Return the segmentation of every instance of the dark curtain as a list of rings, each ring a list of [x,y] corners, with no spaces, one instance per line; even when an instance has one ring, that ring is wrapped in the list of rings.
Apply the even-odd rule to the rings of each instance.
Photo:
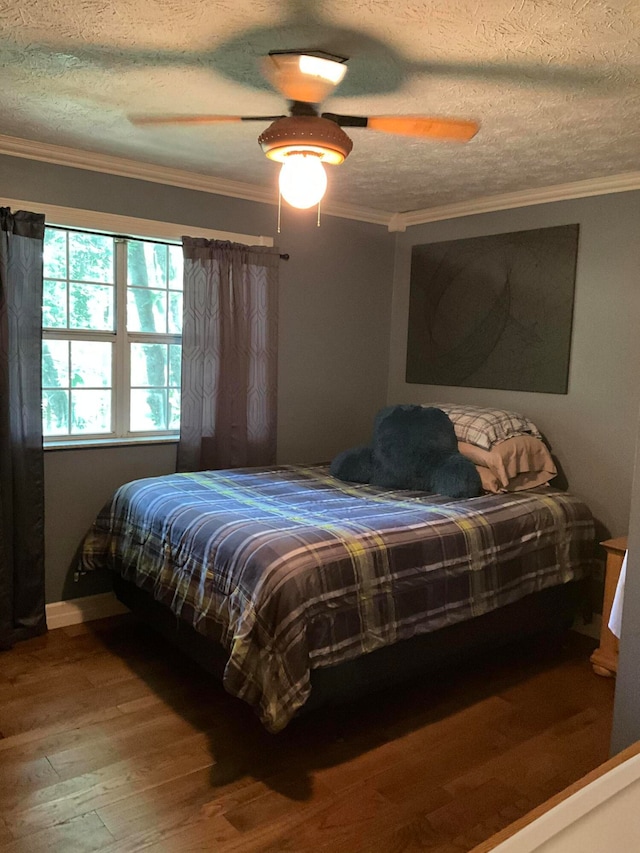
[[[181,428],[177,470],[184,471],[269,465],[275,461],[276,448],[277,382],[277,321],[279,254],[277,249],[247,246],[226,242],[184,237],[184,302],[182,344]]]
[[[42,294],[44,216],[22,211],[12,213],[9,208],[0,208],[0,648],[9,648],[17,641],[43,633],[46,629],[44,589],[44,501],[41,400]]]

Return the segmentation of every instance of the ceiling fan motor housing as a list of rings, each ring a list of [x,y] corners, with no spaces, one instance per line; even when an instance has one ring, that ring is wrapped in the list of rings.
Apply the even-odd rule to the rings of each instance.
[[[288,116],[276,120],[259,136],[258,141],[267,157],[273,160],[283,162],[290,153],[309,153],[317,155],[326,163],[337,165],[343,162],[352,150],[353,144],[351,139],[334,121],[317,116]]]

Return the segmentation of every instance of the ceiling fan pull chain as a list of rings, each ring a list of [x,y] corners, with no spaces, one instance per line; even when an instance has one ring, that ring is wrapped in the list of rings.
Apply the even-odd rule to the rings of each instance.
[[[277,233],[280,234],[281,230],[281,207],[282,197],[280,189],[278,195],[278,205],[277,228]]]
[[[320,217],[321,207],[321,203],[322,202],[318,201],[317,212],[317,227],[320,227]]]

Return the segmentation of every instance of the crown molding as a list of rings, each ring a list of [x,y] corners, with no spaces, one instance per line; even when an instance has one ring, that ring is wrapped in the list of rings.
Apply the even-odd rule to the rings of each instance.
[[[403,232],[409,227],[444,220],[522,207],[640,189],[640,171],[621,174],[480,198],[431,208],[397,213],[354,206],[328,203],[322,206],[323,214],[385,226],[391,232]],[[0,135],[0,154],[28,159],[172,186],[276,206],[277,200],[271,190],[254,185],[93,152],[8,136]]]
[[[581,198],[636,190],[640,189],[640,172],[631,172],[621,174],[556,185],[535,189],[478,198],[470,201],[402,213],[397,215],[405,228],[396,227],[392,230],[403,230],[409,227],[444,220],[504,210]]]
[[[347,205],[342,205],[338,203],[328,203],[325,205],[323,201],[321,209],[322,214],[374,224],[383,226],[387,228],[394,214],[389,211],[378,210]]]
[[[407,214],[399,213],[394,213],[390,218],[388,224],[388,228],[389,232],[405,232],[407,227],[405,219]]]
[[[272,190],[251,184],[217,178],[184,170],[145,163],[109,155],[8,136],[0,135],[0,154],[135,179],[266,204],[277,205],[277,198]],[[328,203],[322,205],[322,212],[328,215],[388,226],[393,213],[354,206]]]
[[[264,203],[273,203],[272,194],[268,189],[248,184],[216,178],[183,170],[145,163],[114,156],[25,139],[0,135],[0,153],[7,155],[86,170],[136,179]]]

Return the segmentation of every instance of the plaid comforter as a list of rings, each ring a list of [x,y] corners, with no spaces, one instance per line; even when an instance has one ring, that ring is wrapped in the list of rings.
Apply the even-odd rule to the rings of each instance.
[[[589,568],[595,535],[590,510],[575,497],[549,488],[456,501],[438,496],[346,484],[329,476],[326,468],[285,466],[276,468],[197,472],[135,481],[121,487],[100,514],[82,546],[81,571],[107,567],[117,570],[204,634],[220,634],[230,657],[224,675],[225,689],[254,706],[267,729],[282,730],[309,696],[311,668],[331,666],[390,644],[485,613],[540,589],[579,578]]]

